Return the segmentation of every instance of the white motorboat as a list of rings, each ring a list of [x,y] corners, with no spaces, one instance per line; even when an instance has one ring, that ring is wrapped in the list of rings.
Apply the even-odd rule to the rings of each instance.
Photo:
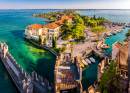
[[[89,64],[91,64],[91,61],[89,59],[85,59],[85,61]]]
[[[83,64],[86,66],[88,66],[88,63],[84,60],[82,60]]]
[[[113,34],[109,33],[108,32],[107,36],[111,36]]]
[[[92,57],[90,57],[90,60],[94,63],[95,63],[95,59]]]
[[[103,44],[102,46],[101,44],[101,48],[105,49],[109,49],[110,47],[111,46],[107,44]]]

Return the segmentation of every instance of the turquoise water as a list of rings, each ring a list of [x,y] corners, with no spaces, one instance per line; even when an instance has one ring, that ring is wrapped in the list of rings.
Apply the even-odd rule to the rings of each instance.
[[[88,11],[79,11],[77,12],[83,15],[90,16],[88,17],[93,17],[95,14],[97,18],[98,17],[100,16],[101,18],[101,16],[106,18],[106,19],[110,20],[114,22],[122,22],[127,24],[130,23],[130,10],[92,10]]]
[[[50,53],[49,51],[42,49],[39,48],[33,45],[29,42],[23,38],[23,34],[26,26],[29,25],[36,23],[46,25],[45,20],[48,20],[46,19],[38,18],[31,16],[34,13],[45,13],[53,11],[58,11],[56,10],[0,10],[0,41],[3,42],[7,43],[7,44],[9,47],[9,51],[12,55],[17,61],[29,74],[33,71],[35,71],[44,78],[48,80],[53,83],[54,81],[54,72],[55,60],[55,56]],[[116,21],[129,23],[130,17],[130,10],[119,10],[118,9],[117,14],[115,10],[100,10],[96,11],[77,11],[81,14],[87,15],[89,16],[93,16],[94,14],[98,16],[102,16],[112,21]],[[8,74],[4,66],[0,60],[0,90],[2,90],[2,93],[17,93],[18,91],[12,80]],[[99,62],[98,60],[96,63],[97,64],[91,64],[89,68],[83,69],[83,79],[82,81],[84,89],[85,90],[97,80],[97,66]],[[118,40],[122,42],[123,39],[125,38],[124,35],[128,28],[126,28],[123,33],[119,33],[106,41],[106,43],[110,44],[114,43],[114,41]],[[110,51],[112,50],[107,50]]]
[[[32,71],[36,71],[38,74],[39,75],[43,76],[43,78],[48,80],[53,83],[54,81],[54,72],[55,60],[55,56],[50,53],[49,51],[42,49],[39,48],[35,46],[23,38],[23,35],[25,27],[28,25],[36,23],[46,25],[45,20],[48,20],[46,19],[38,18],[31,16],[33,13],[38,12],[51,12],[48,10],[0,10],[0,41],[3,42],[7,43],[7,44],[9,47],[9,51],[12,55],[23,68],[23,69],[27,71],[27,73],[31,74]],[[18,92],[17,89],[4,68],[4,67],[0,61],[1,66],[0,69],[1,72],[0,77],[0,89],[3,90],[3,93],[14,93]],[[55,11],[57,10],[52,10]],[[9,87],[9,91],[8,89]]]
[[[110,49],[107,49],[106,52],[112,53],[112,44],[113,44],[117,41],[121,42],[122,44],[123,42],[123,40],[127,38],[126,37],[125,35],[128,31],[129,28],[130,30],[130,28],[126,27],[127,28],[123,28],[123,32],[119,33],[115,34],[117,35],[110,36],[110,39],[106,39],[105,44],[109,44],[111,46]]]

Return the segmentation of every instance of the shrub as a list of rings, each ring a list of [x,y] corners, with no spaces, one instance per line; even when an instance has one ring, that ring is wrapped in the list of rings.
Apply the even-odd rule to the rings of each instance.
[[[85,40],[86,39],[85,36],[80,36],[80,40]]]
[[[32,41],[36,43],[40,44],[40,42],[32,38],[31,39]]]

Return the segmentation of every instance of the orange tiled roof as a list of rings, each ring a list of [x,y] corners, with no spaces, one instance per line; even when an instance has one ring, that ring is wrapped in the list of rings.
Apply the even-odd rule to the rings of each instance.
[[[66,19],[71,20],[69,19],[72,19],[67,16],[63,16],[62,18],[61,16],[61,20],[64,21]]]
[[[35,24],[27,26],[28,27],[36,29],[40,29],[43,28],[43,25],[38,24]]]
[[[59,21],[53,22],[58,25],[59,25],[59,26],[63,24],[63,21],[61,20],[57,20]]]
[[[68,15],[69,18],[73,18],[75,16],[71,15]]]
[[[62,19],[55,22],[51,23],[46,24],[48,25],[43,26],[43,27],[47,28],[51,28],[54,29],[62,25],[64,20],[67,19],[69,20],[72,19],[67,16],[64,16],[60,18]]]
[[[119,42],[118,41],[115,43],[113,44],[118,48],[120,49],[118,50],[124,51],[122,52],[128,53],[128,49],[127,46],[125,46]]]
[[[46,25],[42,27],[46,28],[50,28],[54,29],[60,26],[54,23],[49,23]]]

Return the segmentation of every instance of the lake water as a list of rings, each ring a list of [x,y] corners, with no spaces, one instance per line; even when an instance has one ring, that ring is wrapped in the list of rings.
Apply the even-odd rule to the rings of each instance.
[[[55,60],[55,56],[50,53],[49,51],[42,49],[39,48],[35,46],[23,38],[23,34],[26,26],[28,25],[35,24],[41,24],[46,25],[45,20],[47,20],[48,19],[38,18],[31,16],[34,13],[45,13],[53,11],[58,11],[56,10],[0,10],[0,41],[3,42],[7,43],[7,44],[9,47],[9,51],[12,55],[23,68],[25,70],[30,74],[33,71],[35,71],[44,78],[48,80],[53,83],[54,83],[54,72]],[[130,19],[130,10],[96,10],[94,11],[79,11],[77,12],[84,15],[91,16],[96,15],[97,17],[100,16],[104,17],[112,21],[116,22],[116,21],[120,22],[124,22],[128,24]],[[1,61],[0,62],[0,89],[2,92],[3,93],[18,93],[18,91],[16,87],[5,68]],[[90,67],[85,69],[83,69],[83,78],[82,82],[83,84],[84,90],[88,88],[91,85],[97,80],[97,66],[99,62],[97,60],[97,63],[95,64],[90,65]],[[111,37],[113,39],[110,39],[106,40],[106,43],[109,44],[113,44],[114,42],[118,40],[118,41],[122,42],[125,37],[124,35],[127,31],[128,29],[127,27],[123,32]],[[111,49],[107,51],[109,52],[112,50]],[[111,40],[114,39],[115,41]]]

